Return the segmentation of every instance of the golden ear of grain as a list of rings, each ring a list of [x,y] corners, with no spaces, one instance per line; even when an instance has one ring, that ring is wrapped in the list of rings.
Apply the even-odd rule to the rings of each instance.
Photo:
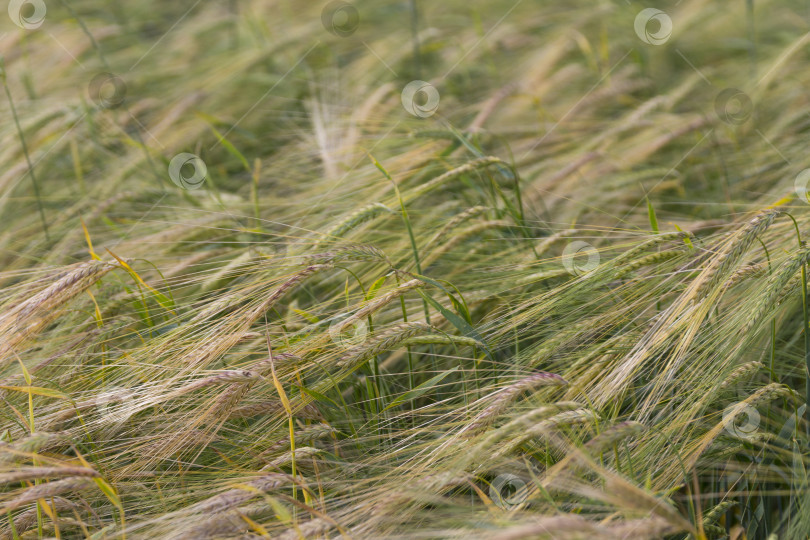
[[[427,193],[439,187],[449,181],[476,170],[496,164],[507,165],[501,159],[493,156],[487,156],[469,162],[463,165],[450,170],[411,190],[405,195],[405,201],[410,201]]]
[[[209,513],[220,512],[241,504],[262,493],[276,489],[290,483],[290,479],[287,475],[276,473],[262,475],[258,478],[241,482],[235,482],[237,487],[232,488],[190,506],[187,510],[197,513]]]
[[[0,484],[23,482],[44,478],[79,477],[87,476],[92,477],[100,476],[98,472],[92,469],[84,467],[79,467],[65,466],[63,467],[28,467],[22,468],[14,472],[4,473],[0,473]]]
[[[490,405],[483,411],[469,424],[461,432],[468,436],[484,429],[495,420],[500,413],[508,407],[525,391],[532,391],[545,386],[564,386],[568,382],[558,375],[546,372],[539,372],[517,381],[506,387],[492,397]]]
[[[319,245],[329,240],[342,238],[348,232],[361,224],[374,218],[382,214],[394,214],[395,212],[385,205],[376,201],[355,211],[347,216],[324,233],[324,238],[316,244],[315,249]]]
[[[35,295],[0,315],[0,370],[13,361],[12,351],[23,342],[37,334],[44,327],[58,317],[61,311],[70,300],[83,292],[116,266],[108,262],[96,261],[74,265],[65,276]]]
[[[7,501],[0,506],[0,510],[4,513],[10,512],[26,504],[42,499],[49,499],[56,496],[83,490],[97,486],[91,478],[80,478],[72,477],[41,484],[13,492],[8,494]]]
[[[354,366],[375,355],[399,344],[411,337],[417,334],[429,332],[433,329],[427,324],[420,322],[409,322],[391,326],[372,336],[363,343],[352,348],[339,358],[336,365],[340,367]]]

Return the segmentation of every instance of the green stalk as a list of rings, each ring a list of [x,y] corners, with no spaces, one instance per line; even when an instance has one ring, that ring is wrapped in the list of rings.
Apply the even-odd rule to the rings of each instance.
[[[254,162],[254,168],[252,180],[252,194],[254,209],[254,214],[255,226],[258,230],[261,226],[260,213],[260,208],[258,194],[258,188],[262,162],[260,158],[256,158]]]
[[[808,311],[807,292],[807,282],[806,265],[804,262],[801,267],[802,297],[803,325],[804,324],[803,330],[805,351],[805,401],[806,405],[805,410],[805,421],[806,434],[810,437],[810,333],[807,332],[810,327],[810,317]],[[784,212],[793,222],[795,228],[799,249],[804,248],[804,242],[802,241],[798,224],[794,217],[790,213]]]
[[[805,408],[806,432],[810,437],[810,333],[807,331],[810,326],[810,320],[808,316],[806,264],[801,266],[802,296],[803,320],[804,326],[803,331],[804,335],[805,355],[805,383],[806,397],[805,401],[807,406]]]
[[[776,344],[776,322],[775,317],[771,319],[771,343],[770,360],[769,371],[772,382],[776,382],[776,378],[774,366],[775,366]],[[757,239],[760,243],[764,251],[768,265],[769,275],[772,273],[771,262],[768,249],[763,241],[758,236]]]
[[[413,253],[415,267],[419,275],[423,274],[419,257],[418,249],[406,208],[400,192],[396,183],[387,171],[373,156],[369,156],[375,165],[386,177],[391,183],[393,187],[399,203],[404,223],[405,223]],[[430,313],[427,301],[423,299],[423,303],[426,323],[430,325]]]
[[[421,78],[421,59],[420,46],[418,36],[418,14],[416,0],[410,0],[410,5],[412,41],[413,49],[415,73],[415,78],[417,79]]]
[[[7,77],[3,58],[0,56],[0,74],[6,95],[8,99],[13,118],[15,124],[32,181],[35,193],[39,213],[46,240],[50,240],[48,229],[45,217],[38,183],[30,157],[27,145],[22,131],[14,104],[7,81]]]

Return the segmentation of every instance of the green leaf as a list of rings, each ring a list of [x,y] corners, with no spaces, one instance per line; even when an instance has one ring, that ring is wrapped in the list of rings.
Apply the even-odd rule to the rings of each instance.
[[[649,221],[651,226],[651,230],[656,233],[660,232],[659,231],[659,227],[655,211],[648,197],[645,196],[648,212]]]
[[[459,369],[458,366],[447,371],[435,376],[393,400],[383,411],[387,410],[403,402],[415,399],[430,391],[436,385],[449,375]]]
[[[123,510],[120,499],[112,486],[102,478],[93,478],[94,481],[105,496],[108,500],[122,512]]]
[[[168,297],[156,289],[150,288],[151,291],[155,297],[156,301],[163,307],[169,311],[175,314],[175,302],[170,288],[167,288],[171,297]],[[156,265],[147,259],[139,259],[153,267],[160,276],[164,283],[166,280],[162,273]]]
[[[196,114],[207,123],[212,131],[217,137],[219,141],[227,151],[240,160],[240,161],[248,172],[252,172],[250,165],[244,155],[229,141],[225,137],[225,136],[216,129],[213,124],[217,119],[203,113],[198,113]]]
[[[438,281],[422,275],[417,274],[413,274],[416,278],[436,287],[444,292],[449,298],[456,309],[464,318],[469,325],[473,324],[471,318],[466,302],[458,289],[452,284],[448,283],[448,285],[454,289],[461,299],[461,301],[457,300],[453,294]]]
[[[386,178],[392,182],[394,182],[393,179],[385,168],[370,154],[368,154],[369,157],[372,162],[379,171],[383,173]]]
[[[370,300],[375,296],[377,291],[384,283],[386,279],[386,275],[383,275],[374,282],[369,289],[365,297],[366,300]]]
[[[427,294],[420,290],[416,291],[428,302],[435,308],[454,326],[464,335],[474,339],[480,343],[484,351],[491,360],[491,354],[486,343],[477,331],[461,316],[448,310],[437,301]]]
[[[319,322],[319,318],[316,316],[304,310],[299,309],[295,308],[291,308],[291,310],[309,322],[313,324]]]
[[[58,391],[42,387],[28,386],[10,386],[0,385],[0,389],[32,394],[37,395],[62,399],[70,399],[67,395]]]
[[[291,386],[308,395],[314,399],[329,406],[337,409],[341,408],[339,404],[327,396],[316,391],[303,386],[295,385],[291,385]]]
[[[694,246],[692,242],[688,236],[684,236],[684,243],[688,246],[690,250],[694,250]],[[683,232],[683,231],[678,225],[673,223],[673,224],[677,231]]]

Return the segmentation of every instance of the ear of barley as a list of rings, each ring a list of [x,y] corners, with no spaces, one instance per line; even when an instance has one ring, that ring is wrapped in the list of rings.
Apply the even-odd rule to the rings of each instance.
[[[740,380],[749,377],[764,368],[764,366],[761,362],[756,361],[743,364],[733,370],[724,380],[720,386],[720,389],[726,389],[735,384]]]
[[[100,474],[95,470],[83,467],[26,467],[14,472],[6,473],[0,473],[0,484],[4,484],[27,481],[44,478],[77,477],[87,476],[92,477],[96,477]]]
[[[681,240],[688,238],[694,238],[694,234],[687,231],[675,231],[673,232],[659,233],[614,258],[614,262],[616,265],[625,263],[636,258],[641,253],[651,248],[666,242]]]
[[[547,470],[545,476],[541,482],[542,486],[547,487],[557,482],[561,475],[574,474],[578,471],[587,470],[592,458],[598,454],[614,446],[624,439],[635,437],[644,432],[647,428],[642,423],[631,421],[627,421],[614,424],[586,443],[584,447],[584,453],[576,448],[568,451],[566,457]]]
[[[634,271],[644,267],[658,264],[681,256],[684,252],[681,250],[666,250],[655,253],[627,262],[626,264],[616,271],[615,278],[617,279],[621,278]]]
[[[612,538],[627,539],[631,538],[641,540],[656,540],[689,530],[685,526],[672,524],[666,520],[654,517],[645,519],[639,519],[623,521],[611,524],[608,529],[612,535]]]
[[[445,238],[450,232],[464,222],[483,213],[489,209],[484,206],[474,206],[456,215],[449,221],[429,240],[425,246],[425,249]]]
[[[760,276],[764,274],[767,266],[763,263],[753,263],[744,266],[735,271],[724,283],[721,288],[724,289],[730,288],[750,278]]]
[[[256,479],[240,482],[239,483],[245,485],[248,489],[235,488],[227,490],[217,495],[208,498],[189,507],[189,510],[198,513],[214,513],[223,511],[243,503],[258,495],[258,492],[265,492],[273,490],[288,484],[290,481],[288,475],[273,473],[264,475]]]
[[[400,285],[393,290],[373,299],[357,311],[339,323],[337,326],[338,331],[343,331],[348,327],[376,312],[380,309],[407,292],[415,289],[424,287],[425,283],[417,279],[413,279]]]
[[[310,264],[320,263],[321,264],[329,264],[341,261],[378,261],[386,263],[390,266],[390,261],[384,252],[372,245],[356,244],[335,247],[326,252],[306,255],[302,256],[305,263]]]
[[[95,482],[91,479],[87,478],[65,478],[67,479],[58,480],[37,485],[17,491],[12,499],[0,506],[0,510],[4,513],[12,511],[28,503],[41,499],[48,499],[55,496],[83,490],[96,486]]]
[[[36,507],[23,511],[12,518],[17,535],[21,536],[31,528],[36,526],[38,513],[41,513],[41,509]],[[57,512],[74,509],[77,505],[71,501],[58,496],[48,500]],[[0,540],[13,540],[14,536],[12,532],[10,523],[8,527],[0,526]]]
[[[0,463],[14,461],[18,453],[36,453],[44,450],[48,450],[65,443],[70,440],[70,433],[66,431],[58,432],[35,432],[10,444],[8,443],[0,443]],[[3,451],[3,448],[7,448],[12,451],[7,452]]]
[[[465,336],[434,334],[435,335],[417,336],[408,338],[402,342],[402,346],[429,345],[448,345],[481,346],[482,344],[476,339]]]
[[[457,233],[446,243],[437,247],[428,254],[421,263],[423,268],[427,268],[444,254],[450,251],[470,237],[478,234],[484,231],[497,228],[505,228],[513,226],[510,222],[503,220],[491,220],[475,224],[462,230]]]
[[[329,436],[336,432],[334,428],[328,424],[323,423],[319,423],[295,432],[295,440],[296,444],[310,444],[315,441]],[[282,438],[279,442],[273,444],[265,450],[261,452],[258,457],[264,460],[269,455],[277,453],[279,451],[285,450],[290,448],[290,438],[287,436]],[[300,451],[300,448],[295,451]]]
[[[290,451],[275,458],[259,470],[264,471],[269,471],[277,469],[282,466],[292,463],[294,458],[297,462],[298,461],[314,456],[322,451],[313,447],[299,447],[301,448],[296,448],[294,452]],[[298,444],[297,439],[296,442]]]
[[[379,202],[375,202],[365,206],[348,215],[342,220],[326,231],[323,236],[323,240],[319,241],[316,247],[326,241],[333,239],[341,238],[348,232],[361,224],[374,218],[381,214],[394,214],[395,212],[385,205]]]
[[[566,411],[581,410],[582,404],[574,401],[564,401],[542,406],[532,410],[517,417],[488,435],[480,444],[481,447],[488,447],[502,439],[508,438],[521,431],[545,419],[550,415]]]
[[[658,516],[677,529],[687,531],[694,534],[695,530],[691,523],[687,520],[673,507],[665,501],[630,483],[624,479],[614,474],[608,474],[605,480],[605,493],[609,494],[608,500],[616,501],[617,506],[634,509]]]
[[[797,399],[798,397],[796,392],[786,385],[778,383],[771,383],[759,389],[746,399],[744,402],[751,406],[756,406],[760,404],[767,403],[779,399]]]
[[[520,286],[555,278],[571,276],[565,268],[554,270],[534,273],[520,278],[515,283]]]
[[[532,437],[538,436],[542,436],[563,426],[590,422],[598,419],[598,415],[592,411],[584,409],[565,411],[555,415],[548,419],[528,427],[525,432],[520,435],[520,439],[525,440]]]
[[[267,512],[267,504],[262,502],[225,510],[203,518],[201,524],[193,520],[187,524],[181,523],[176,531],[167,536],[166,540],[197,540],[230,537],[247,531],[250,526],[243,516],[252,517]]]
[[[315,518],[297,526],[296,529],[287,530],[276,536],[276,540],[298,540],[301,538],[317,538],[333,528],[334,524],[322,518]]]
[[[564,514],[559,516],[542,517],[529,524],[524,524],[508,527],[491,535],[492,540],[521,540],[527,538],[542,538],[566,540],[596,536],[599,530],[596,525],[575,514]]]
[[[641,540],[656,540],[682,531],[682,529],[674,526],[664,520],[655,517],[639,519],[616,520],[600,523],[590,522],[575,514],[564,514],[562,515],[537,519],[528,524],[511,526],[488,537],[494,540],[522,540],[528,538],[535,538],[547,540],[626,539]]]
[[[765,291],[757,298],[757,302],[752,306],[750,315],[744,331],[746,333],[750,332],[760,321],[767,311],[771,309],[775,306],[781,292],[789,282],[810,257],[810,249],[803,248],[794,254],[777,269],[769,279]]]
[[[473,434],[486,428],[490,424],[525,391],[532,391],[545,386],[564,386],[568,382],[558,375],[546,372],[539,372],[517,381],[506,387],[493,396],[490,405],[483,411],[464,429],[464,433],[468,435]]]
[[[566,229],[552,234],[540,241],[535,247],[535,251],[539,257],[545,253],[556,243],[579,233],[579,229]],[[530,258],[534,258],[533,253]]]
[[[405,193],[404,201],[410,201],[427,193],[441,186],[449,181],[482,168],[495,164],[506,165],[500,158],[489,156],[474,160],[461,166],[455,168],[440,175],[425,183]]]
[[[726,511],[735,506],[738,505],[738,502],[733,500],[727,500],[721,502],[709,511],[704,515],[704,523],[713,523],[719,520]]]
[[[647,430],[647,428],[643,423],[632,421],[624,421],[610,426],[598,435],[586,443],[585,448],[590,452],[599,452],[612,447],[621,441],[628,438],[635,437]]]
[[[50,286],[0,316],[0,370],[14,360],[11,353],[17,346],[37,333],[48,324],[58,317],[61,308],[70,300],[87,289],[107,273],[118,266],[107,262],[94,261],[77,265],[66,275]]]
[[[184,394],[198,389],[210,386],[254,381],[262,379],[261,374],[254,371],[246,370],[227,370],[190,383],[183,387],[172,393],[173,396]]]
[[[741,256],[747,252],[750,247],[756,240],[774,221],[780,212],[773,210],[766,210],[756,215],[739,231],[728,238],[719,249],[707,268],[702,272],[697,293],[701,295],[716,286],[726,275],[729,269],[736,265]]]
[[[251,325],[270,309],[288,293],[312,275],[333,268],[332,264],[315,264],[308,266],[289,277],[272,291],[263,299],[257,302],[250,308],[243,311],[236,323],[227,325],[228,331],[226,335],[213,335],[207,338],[203,344],[188,348],[184,353],[184,357],[188,359],[190,364],[197,365],[207,365],[210,361],[240,342],[244,334],[249,332]],[[203,310],[207,313],[200,313],[192,320],[211,317],[222,308],[233,302],[233,298],[227,297],[225,302],[220,302],[216,310]]]
[[[465,455],[464,462],[471,468],[481,467],[483,463],[504,455],[527,440],[540,434],[546,434],[557,426],[569,423],[575,423],[591,415],[590,411],[581,408],[582,404],[574,402],[559,402],[554,404],[540,407],[522,415],[501,427],[484,434],[471,451]]]
[[[417,322],[409,322],[392,326],[371,337],[364,343],[352,348],[339,358],[337,362],[338,367],[354,366],[368,359],[399,344],[410,337],[418,334],[430,332],[433,329],[425,323]]]

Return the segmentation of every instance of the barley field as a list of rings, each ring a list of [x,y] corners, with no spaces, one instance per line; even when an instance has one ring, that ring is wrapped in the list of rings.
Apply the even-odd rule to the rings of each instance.
[[[475,0],[318,0],[10,0],[0,20],[0,525],[1,539],[675,539],[810,539],[810,316],[807,285],[810,225],[810,2],[800,1]]]

